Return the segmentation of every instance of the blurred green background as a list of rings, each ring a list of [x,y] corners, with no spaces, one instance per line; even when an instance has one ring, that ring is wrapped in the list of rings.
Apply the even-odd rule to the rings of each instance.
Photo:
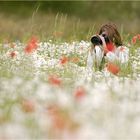
[[[92,34],[97,33],[101,25],[107,22],[115,22],[119,29],[122,34],[136,34],[140,32],[140,27],[139,29],[140,21],[140,1],[13,1],[0,1],[0,39],[6,38],[15,39],[25,39],[29,36],[33,34],[38,35],[40,38],[45,39],[56,38],[62,40],[62,39],[67,40],[81,39],[88,40]]]

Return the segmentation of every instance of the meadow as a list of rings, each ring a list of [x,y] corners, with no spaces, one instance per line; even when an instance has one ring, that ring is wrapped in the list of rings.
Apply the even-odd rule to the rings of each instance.
[[[0,41],[0,121],[0,139],[4,140],[27,139],[66,139],[70,140],[75,139],[79,140],[84,139],[108,139],[112,140],[131,139],[135,140],[140,139],[139,129],[140,131],[140,107],[140,87],[140,35],[136,33],[125,33],[121,25],[119,30],[123,39],[124,44],[128,47],[130,52],[129,61],[127,65],[122,65],[119,72],[116,74],[111,73],[106,67],[102,70],[89,71],[86,66],[87,53],[90,46],[90,37],[98,31],[99,24],[95,22],[81,20],[74,17],[68,17],[64,14],[58,13],[55,15],[51,13],[47,16],[43,15],[40,16],[36,9],[30,18],[20,19],[14,16],[8,18],[2,14],[0,16],[0,24],[1,28]]]

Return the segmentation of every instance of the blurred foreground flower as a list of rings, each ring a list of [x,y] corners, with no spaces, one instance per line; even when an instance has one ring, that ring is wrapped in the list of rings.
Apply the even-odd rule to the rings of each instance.
[[[48,78],[48,82],[53,85],[60,86],[62,84],[62,80],[56,75],[50,75]]]
[[[117,65],[112,63],[108,63],[107,66],[107,70],[113,74],[116,75],[118,74],[120,70],[119,66],[117,66]]]
[[[21,105],[23,111],[27,113],[31,113],[35,111],[35,104],[32,100],[24,99],[23,98]]]
[[[53,126],[55,129],[59,129],[60,130],[65,129],[66,126],[64,125],[66,125],[65,122],[66,124],[65,119],[61,111],[58,106],[50,106],[48,109],[50,116],[52,120]]]
[[[86,94],[86,91],[84,87],[83,86],[79,86],[79,88],[78,86],[74,93],[75,98],[78,100],[80,100],[84,98]]]
[[[52,132],[55,133],[55,131],[60,131],[58,132],[63,131],[73,131],[78,128],[78,125],[73,119],[69,113],[69,111],[63,108],[60,108],[59,105],[51,105],[47,108],[48,110],[48,112],[52,122],[52,126],[54,131]]]
[[[32,37],[25,48],[25,53],[31,53],[35,50],[37,49],[38,45],[37,46],[38,40],[36,37]]]

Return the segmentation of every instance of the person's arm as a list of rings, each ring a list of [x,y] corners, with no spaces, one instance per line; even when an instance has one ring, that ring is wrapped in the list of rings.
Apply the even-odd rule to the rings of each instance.
[[[129,49],[125,46],[121,46],[117,48],[117,54],[119,62],[123,64],[123,63],[127,63],[129,59]]]
[[[107,60],[110,62],[118,61],[119,62],[122,64],[127,63],[129,59],[129,49],[125,46],[121,46],[117,48],[115,52],[113,52],[109,51],[106,55]]]

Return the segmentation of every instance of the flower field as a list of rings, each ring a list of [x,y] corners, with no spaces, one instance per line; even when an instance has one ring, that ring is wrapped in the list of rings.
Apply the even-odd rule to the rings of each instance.
[[[1,53],[0,58],[0,140],[41,139],[60,139],[64,140],[99,139],[115,139],[119,140],[126,139],[132,140],[140,139],[140,107],[140,50],[139,35],[132,37],[132,43],[130,39],[126,41],[127,47],[129,47],[130,52],[130,56],[128,65],[121,66],[121,68],[118,73],[114,75],[111,68],[105,68],[101,71],[96,70],[94,71],[89,70],[86,66],[87,53],[90,46],[90,42],[85,41],[66,43],[68,42],[59,42],[57,43],[51,40],[42,43],[38,38],[33,37],[25,43],[19,41],[0,43],[0,50]]]

